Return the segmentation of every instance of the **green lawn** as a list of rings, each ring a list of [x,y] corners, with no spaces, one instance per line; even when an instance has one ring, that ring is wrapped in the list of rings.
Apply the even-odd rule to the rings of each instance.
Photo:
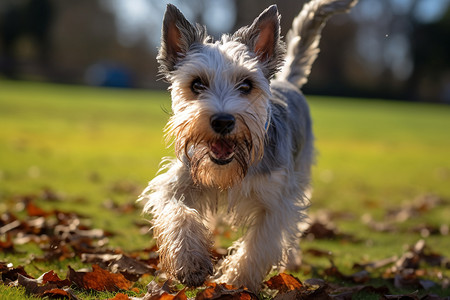
[[[172,151],[165,148],[162,130],[170,112],[170,101],[167,92],[159,91],[106,89],[23,82],[0,81],[0,213],[17,209],[14,204],[15,196],[37,193],[48,187],[65,201],[49,202],[41,200],[37,203],[45,209],[58,209],[82,213],[92,220],[93,226],[117,233],[110,241],[111,245],[129,251],[145,247],[152,243],[150,236],[141,234],[134,223],[144,221],[138,210],[123,215],[104,209],[104,203],[111,200],[117,203],[132,203],[156,172],[161,157],[171,155]],[[403,254],[405,245],[410,245],[422,238],[420,234],[407,229],[423,224],[434,226],[449,225],[450,207],[450,106],[377,100],[332,98],[310,96],[309,101],[313,118],[318,153],[317,163],[313,170],[314,191],[311,209],[313,215],[324,210],[331,213],[339,231],[352,235],[357,242],[341,241],[333,239],[302,242],[303,250],[319,249],[333,252],[334,263],[348,273],[353,263],[369,261]],[[389,233],[375,232],[362,222],[363,216],[371,215],[378,222],[388,222],[386,211],[410,205],[417,199],[429,195],[442,199],[439,205],[398,224],[401,232]],[[424,238],[432,250],[450,258],[449,237],[437,233]],[[24,253],[11,255],[0,253],[0,260],[20,264],[28,259],[33,248],[23,247]],[[327,259],[311,257],[306,254],[305,261],[311,265],[329,266]],[[38,276],[43,273],[27,265],[29,273]],[[313,276],[300,271],[297,275],[302,280]],[[449,270],[443,270],[445,276],[450,276]],[[6,289],[0,286],[0,293]]]

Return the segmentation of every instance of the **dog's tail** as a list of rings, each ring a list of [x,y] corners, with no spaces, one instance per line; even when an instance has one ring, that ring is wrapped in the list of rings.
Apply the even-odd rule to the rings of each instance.
[[[311,69],[312,65],[320,52],[319,45],[322,29],[328,20],[333,14],[338,13],[347,12],[356,4],[358,0],[312,0],[306,3],[301,11],[293,21],[292,27],[287,34],[286,38],[287,42],[287,54],[285,64],[277,76],[277,79],[286,80],[300,88],[307,82]]]

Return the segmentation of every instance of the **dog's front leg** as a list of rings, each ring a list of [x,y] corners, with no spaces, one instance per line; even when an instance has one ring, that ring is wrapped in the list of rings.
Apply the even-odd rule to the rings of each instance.
[[[261,283],[272,267],[281,261],[283,254],[283,245],[284,231],[282,217],[278,212],[274,212],[262,210],[257,213],[243,238],[234,245],[235,249],[232,250],[232,254],[224,260],[219,269],[220,277],[216,280],[219,282],[225,282],[237,286],[243,285],[255,292],[259,291]]]
[[[200,215],[195,209],[188,207],[182,199],[172,199],[163,202],[165,203],[161,207],[153,206],[153,230],[159,248],[160,258],[163,270],[176,278],[182,283],[188,286],[194,287],[202,285],[207,277],[213,273],[213,267],[210,256],[211,240],[209,231],[203,224]]]

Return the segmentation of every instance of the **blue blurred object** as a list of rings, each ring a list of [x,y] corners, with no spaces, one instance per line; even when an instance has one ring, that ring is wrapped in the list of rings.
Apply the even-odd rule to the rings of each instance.
[[[88,67],[85,73],[84,79],[87,84],[94,86],[112,87],[123,88],[129,88],[133,87],[133,77],[130,70],[124,66],[117,63],[111,62],[98,62]]]

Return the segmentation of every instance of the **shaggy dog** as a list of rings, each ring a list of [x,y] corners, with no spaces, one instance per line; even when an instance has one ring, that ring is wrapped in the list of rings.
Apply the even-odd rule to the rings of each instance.
[[[309,108],[300,89],[307,81],[312,65],[318,54],[321,31],[328,18],[335,13],[346,11],[356,4],[356,0],[313,0],[304,6],[287,35],[287,47],[280,37],[279,15],[276,6],[271,6],[261,13],[251,25],[241,28],[233,34],[223,35],[219,41],[213,41],[203,26],[191,24],[174,5],[168,5],[163,22],[161,46],[157,57],[161,73],[170,84],[173,114],[166,127],[167,139],[173,142],[177,158],[164,160],[165,164],[141,195],[140,200],[146,202],[144,211],[152,214],[153,232],[158,244],[162,269],[187,286],[201,286],[210,275],[217,281],[239,286],[243,285],[256,292],[260,289],[261,282],[273,266],[289,264],[298,257],[298,243],[310,193],[310,174],[314,156],[313,136]],[[211,217],[224,212],[232,225],[246,227],[243,236],[233,244],[227,257],[214,266],[211,257]]]

